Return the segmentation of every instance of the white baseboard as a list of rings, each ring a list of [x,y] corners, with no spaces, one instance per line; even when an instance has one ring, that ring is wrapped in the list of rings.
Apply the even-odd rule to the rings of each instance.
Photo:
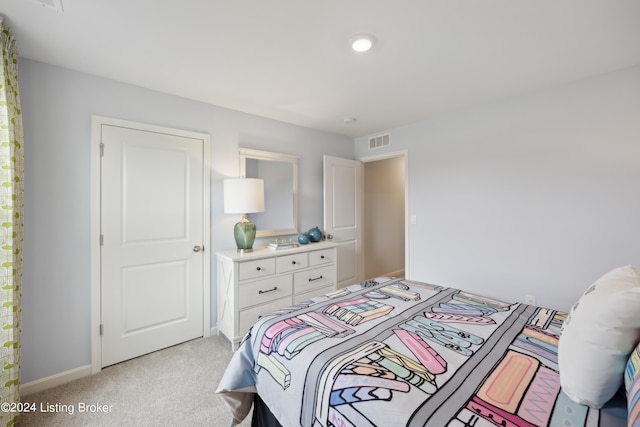
[[[63,372],[44,378],[20,385],[20,392],[21,396],[24,396],[38,392],[60,385],[91,375],[92,371],[91,365],[87,365]]]
[[[405,276],[405,270],[403,269],[388,273],[383,276],[388,277],[393,277],[404,278]]]
[[[20,385],[20,392],[21,396],[24,396],[42,391],[60,385],[88,376],[92,375],[92,365],[87,365],[63,372],[44,378]],[[218,333],[218,327],[211,327],[209,336],[216,336]],[[96,373],[101,371],[99,368]],[[208,336],[204,336],[205,339]]]

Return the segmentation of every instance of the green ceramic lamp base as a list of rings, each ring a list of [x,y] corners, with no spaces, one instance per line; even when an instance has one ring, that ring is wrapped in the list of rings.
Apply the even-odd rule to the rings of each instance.
[[[252,251],[252,247],[255,240],[256,232],[256,228],[255,224],[248,220],[245,214],[241,221],[235,224],[234,229],[234,235],[238,251],[239,252],[248,252]]]

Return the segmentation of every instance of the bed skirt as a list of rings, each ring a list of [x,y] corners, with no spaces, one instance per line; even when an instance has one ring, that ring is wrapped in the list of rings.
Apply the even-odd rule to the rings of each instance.
[[[255,394],[253,405],[252,427],[283,427],[274,416],[266,405],[259,396],[258,394]]]

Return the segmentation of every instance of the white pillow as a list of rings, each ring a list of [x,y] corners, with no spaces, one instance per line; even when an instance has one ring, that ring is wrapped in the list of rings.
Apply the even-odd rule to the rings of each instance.
[[[572,308],[561,330],[558,349],[558,364],[562,389],[573,401],[595,408],[600,408],[617,392],[623,381],[623,374],[628,357],[640,338],[640,274],[630,265],[612,270],[596,281],[584,294]]]

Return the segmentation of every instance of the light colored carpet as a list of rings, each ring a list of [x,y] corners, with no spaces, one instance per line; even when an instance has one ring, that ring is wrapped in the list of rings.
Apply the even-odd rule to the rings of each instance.
[[[224,402],[215,391],[226,366],[232,355],[229,341],[222,337],[214,336],[206,339],[198,339],[105,368],[98,374],[41,392],[23,396],[22,402],[35,403],[37,409],[35,413],[21,414],[19,426],[156,426],[167,425],[210,426],[219,427],[228,426],[231,419],[230,414]],[[88,410],[94,404],[107,405],[109,412],[78,412],[85,403]],[[240,426],[250,427],[250,416]],[[53,412],[42,412],[41,408],[50,408]],[[73,414],[66,410],[73,407]]]

